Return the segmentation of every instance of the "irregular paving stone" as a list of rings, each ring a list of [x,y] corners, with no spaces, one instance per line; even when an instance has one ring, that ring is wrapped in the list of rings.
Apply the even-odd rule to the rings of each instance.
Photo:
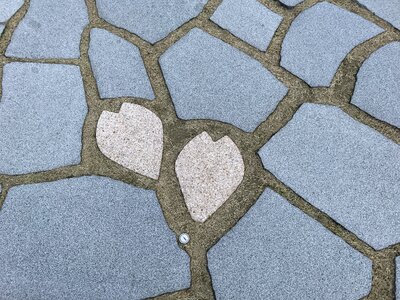
[[[305,0],[280,0],[280,2],[288,6],[294,6],[304,1]]]
[[[0,22],[5,22],[13,16],[17,10],[21,7],[24,2],[23,0],[0,0]]]
[[[86,24],[88,23],[87,10],[84,0],[55,1],[53,0],[31,0],[29,9],[26,15],[17,27],[6,51],[7,56],[35,58],[72,58],[79,57],[79,45],[82,32]]]
[[[236,189],[243,179],[244,173],[244,163],[240,151],[234,142],[227,135],[215,142],[205,131],[191,140],[182,150],[179,154],[175,166],[177,175],[186,204],[193,219],[199,222],[203,222],[219,208],[229,197]]]
[[[256,0],[224,0],[213,15],[212,14],[211,20],[245,41],[261,50],[266,50],[268,45],[281,21],[282,17],[272,12]]]
[[[125,167],[138,173],[151,178],[157,179],[159,175],[163,146],[163,129],[161,121],[153,112],[139,105],[127,103],[123,103],[118,114],[108,111],[103,111],[97,124],[96,137],[99,148],[104,155]]]
[[[1,35],[5,27],[5,26],[0,24],[0,35]]]
[[[17,174],[46,170],[66,165],[80,163],[81,139],[81,133],[84,120],[87,110],[82,79],[79,67],[67,65],[24,63],[12,63],[4,65],[3,84],[3,94],[0,104],[0,173]]]
[[[391,23],[391,24],[399,29],[400,29],[400,4],[398,0],[387,0],[383,1],[369,0],[358,0],[358,2],[364,5],[374,13],[380,17]]]
[[[109,22],[117,26],[128,30],[138,35],[148,41],[154,43],[160,40],[166,36],[171,32],[200,13],[207,0],[171,0],[167,1],[151,0],[138,0],[134,1],[126,0],[113,1],[105,0],[96,0],[100,16]]]
[[[297,209],[271,190],[267,190],[243,218],[239,220],[238,224],[219,241],[208,253],[208,261],[214,289],[218,299],[357,299],[368,294],[370,287],[372,263],[368,258],[359,253],[338,237],[329,231],[320,224]]]
[[[128,96],[132,96],[151,99],[155,98],[138,48],[134,45],[119,37],[105,30],[99,29],[92,29],[90,35],[90,41],[89,54],[90,60],[97,83],[101,98],[107,98]]]
[[[20,186],[12,188],[9,192],[0,215],[0,298],[5,299],[141,299],[174,290],[186,288],[190,285],[189,258],[176,244],[176,239],[164,220],[162,212],[153,191],[141,189],[108,178],[92,176],[61,180],[54,182]]]
[[[380,249],[400,241],[400,207],[398,202],[400,191],[400,146],[388,139],[369,127],[357,122],[337,108],[330,106],[306,104],[301,107],[292,120],[265,145],[259,152],[265,166],[269,170],[312,204],[328,214],[334,219],[375,248]]]
[[[394,125],[400,128],[400,91],[399,87],[400,77],[400,42],[393,42],[381,48],[374,53],[365,61],[357,75],[357,80],[352,100],[353,103],[370,114],[376,117]]]
[[[198,29],[193,29],[186,36],[176,43],[161,56],[160,63],[174,102],[178,116],[184,119],[213,119],[231,123],[246,131],[252,131],[273,111],[279,101],[283,98],[287,91],[286,87],[258,62],[231,46]]]
[[[281,65],[285,68],[303,79],[311,86],[329,86],[338,67],[347,54],[356,46],[361,43],[382,32],[383,29],[357,15],[329,3],[324,2],[315,5],[301,13],[293,22],[283,42],[281,56],[282,54]]]

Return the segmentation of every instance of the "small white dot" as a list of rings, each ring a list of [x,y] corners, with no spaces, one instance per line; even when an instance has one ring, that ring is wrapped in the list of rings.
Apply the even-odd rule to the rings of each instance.
[[[183,233],[179,236],[179,239],[180,243],[185,244],[186,244],[190,241],[190,237],[189,236],[187,233]]]

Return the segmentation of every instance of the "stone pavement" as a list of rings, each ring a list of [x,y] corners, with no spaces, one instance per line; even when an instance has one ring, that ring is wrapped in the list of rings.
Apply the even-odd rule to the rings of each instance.
[[[400,248],[400,2],[396,0],[168,0],[66,0],[0,0],[0,299],[289,299],[400,299]]]

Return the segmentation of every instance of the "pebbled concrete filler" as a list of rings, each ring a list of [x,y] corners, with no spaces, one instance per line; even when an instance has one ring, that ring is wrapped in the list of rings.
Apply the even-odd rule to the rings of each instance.
[[[178,247],[175,236],[167,226],[154,192],[142,189],[104,177],[91,176],[60,180],[53,182],[18,186],[10,190],[0,215],[0,294],[2,299],[141,299],[173,290],[186,288],[190,285],[189,258],[185,252]]]
[[[154,95],[139,50],[136,46],[117,36],[103,29],[92,29],[90,35],[90,42],[89,53],[90,61],[100,94],[101,98],[110,98],[128,96],[145,98],[150,99],[154,99]]]
[[[398,203],[398,196],[400,192],[400,146],[372,129],[355,121],[338,108],[330,106],[311,104],[303,104],[291,121],[264,146],[259,153],[265,167],[286,184],[291,187],[309,202],[329,215],[338,222],[375,248],[380,249],[396,243],[400,242],[400,207]]]
[[[208,252],[208,258],[209,266],[217,299],[327,299],[358,299],[368,294],[370,288],[371,270],[372,265],[369,259],[356,251],[313,219],[309,217],[293,206],[280,196],[270,190],[266,190],[244,217]]]
[[[280,0],[280,2],[288,6],[294,6],[304,1],[305,0]]]
[[[359,44],[382,32],[383,29],[357,15],[329,3],[324,2],[315,5],[301,13],[293,22],[283,42],[281,54],[282,56],[281,65],[285,68],[303,79],[311,86],[329,86],[332,79],[339,65],[346,55],[353,48]]]
[[[0,173],[11,174],[19,174],[52,169],[66,165],[79,163],[82,144],[81,139],[83,123],[87,112],[87,108],[81,75],[78,66],[28,63],[11,63],[5,65],[3,77],[3,93],[0,103]]]
[[[171,32],[200,13],[207,0],[170,0],[166,1],[154,0],[134,0],[136,1],[126,0],[113,1],[105,0],[96,0],[98,7],[100,16],[109,22],[119,27],[124,28],[138,35],[149,42],[154,43],[160,40],[166,36]]]
[[[82,32],[88,21],[86,5],[84,0],[70,0],[61,2],[50,0],[31,0],[27,14],[19,24],[13,35],[6,52],[6,56],[11,56],[33,58],[72,58],[79,57],[79,44]]]
[[[172,96],[178,116],[184,119],[214,119],[232,124],[246,131],[252,131],[273,111],[279,101],[283,98],[287,91],[286,87],[258,62],[245,54],[199,29],[193,29],[186,36],[176,43],[161,57],[160,62],[164,75]]]
[[[224,0],[221,5],[217,8],[216,12],[212,15],[211,20],[240,38],[252,45],[263,51],[265,51],[281,21],[282,17],[268,9],[256,0]]]
[[[400,77],[400,42],[394,42],[384,46],[371,55],[364,63],[357,74],[357,81],[351,102],[375,117],[394,125],[400,128],[400,91],[399,87]]]
[[[397,257],[396,262],[397,262],[396,275],[397,273],[396,279],[397,277],[396,282],[397,287],[396,289],[397,293],[396,294],[397,298],[400,298],[400,257]]]

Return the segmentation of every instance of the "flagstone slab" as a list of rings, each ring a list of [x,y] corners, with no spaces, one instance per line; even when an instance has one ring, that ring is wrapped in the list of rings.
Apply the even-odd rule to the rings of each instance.
[[[275,108],[277,104],[286,94],[287,88],[257,61],[242,52],[197,28],[192,30],[184,37],[176,43],[161,56],[160,63],[174,103],[178,116],[184,119],[212,119],[230,123],[246,131],[253,131]]]
[[[19,8],[23,5],[24,1],[22,0],[0,0],[0,22],[5,22],[11,18]]]
[[[400,29],[400,2],[397,0],[387,0],[383,1],[369,0],[358,0],[359,3],[365,6],[374,13],[380,17],[384,19],[399,29]]]
[[[281,180],[309,202],[326,213],[339,223],[376,249],[381,249],[393,244],[400,242],[400,207],[399,203],[400,185],[400,146],[369,127],[356,121],[336,107],[312,104],[303,104],[291,121],[268,142],[259,152],[265,167]]]
[[[0,173],[13,174],[19,174],[47,170],[67,165],[80,163],[81,141],[81,134],[84,121],[87,112],[87,108],[81,74],[78,66],[50,64],[22,63],[11,63],[5,65],[3,71],[3,93],[0,103]]]
[[[282,17],[270,10],[256,0],[224,0],[220,5],[210,19],[223,28],[228,30],[233,34],[261,50],[265,51],[271,40],[282,19]]]
[[[0,299],[142,299],[163,293],[186,288],[190,286],[189,258],[185,252],[178,247],[175,236],[166,223],[156,197],[155,192],[137,188],[127,184],[103,177],[89,176],[37,184],[24,185],[11,188],[0,213]]]
[[[363,42],[382,32],[383,29],[359,16],[337,6],[326,2],[322,2],[311,7],[300,14],[293,22],[283,42],[281,54],[281,65],[285,68],[306,81],[310,86],[329,86],[334,75],[341,62],[345,57],[354,47]]]
[[[208,261],[213,284],[217,299],[312,299],[358,299],[368,294],[371,285],[372,271],[372,264],[370,260],[355,250],[316,221],[288,203],[285,199],[270,190],[266,190],[242,219],[214,246],[208,251]]]
[[[126,0],[113,1],[105,0],[97,0],[96,2],[100,16],[110,23],[127,30],[138,35],[149,42],[154,43],[162,39],[174,30],[199,14],[202,10],[207,1],[205,0],[171,0],[167,1],[153,0],[134,0],[136,1]]]
[[[119,37],[105,30],[96,28],[91,30],[90,37],[89,57],[90,61],[100,94],[101,98],[112,98],[128,96],[144,98],[150,99],[154,99],[154,94],[148,78],[144,64],[138,47]]]
[[[280,0],[280,2],[288,6],[294,6],[298,4],[299,4],[305,0]]]
[[[400,76],[400,42],[393,42],[379,49],[368,58],[361,67],[357,75],[357,80],[354,93],[351,102],[375,117],[398,127],[400,127]],[[400,6],[400,1],[398,5]]]
[[[31,0],[27,14],[18,25],[13,35],[10,43],[6,51],[6,56],[11,56],[29,58],[76,58],[80,56],[79,45],[84,27],[88,24],[87,8],[84,0],[71,0],[65,1],[43,0]]]

